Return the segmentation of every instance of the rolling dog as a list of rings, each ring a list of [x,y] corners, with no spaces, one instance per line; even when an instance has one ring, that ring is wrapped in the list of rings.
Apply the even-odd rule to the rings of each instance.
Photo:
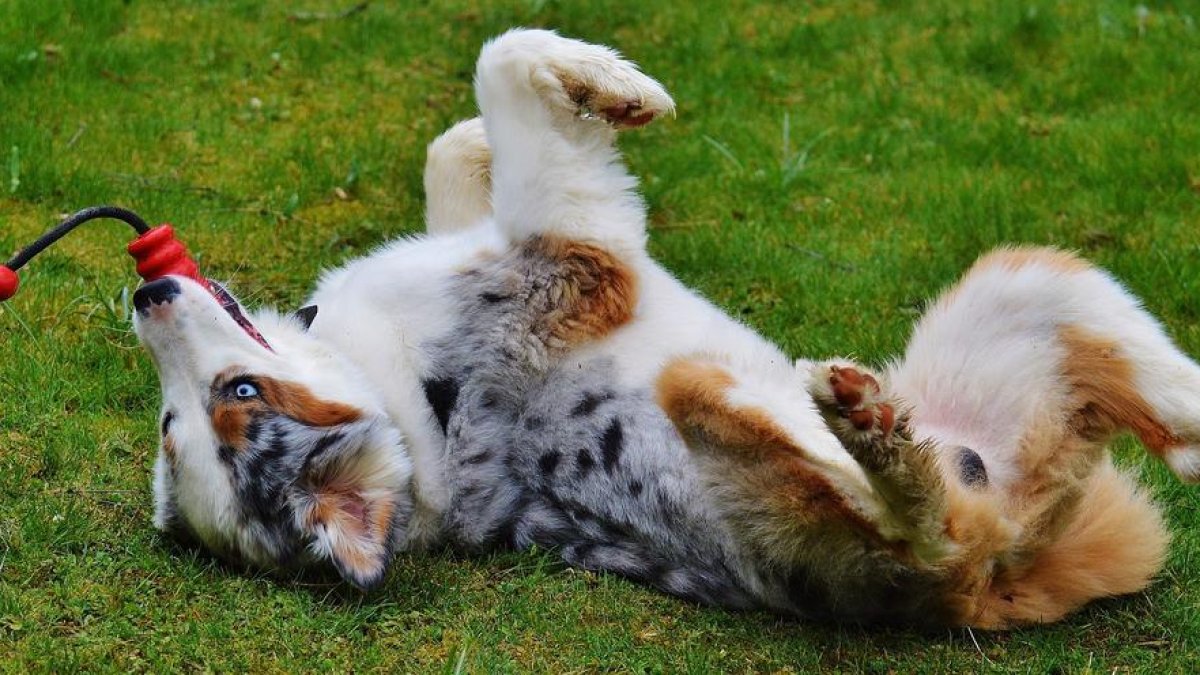
[[[547,546],[573,566],[617,573],[675,595],[716,605],[854,620],[1004,627],[1057,620],[1090,600],[1142,590],[1161,566],[1168,539],[1158,510],[1107,454],[1112,435],[1131,430],[1184,481],[1200,480],[1200,368],[1175,347],[1152,317],[1111,276],[1069,253],[1039,248],[1005,248],[986,255],[919,320],[905,355],[879,374],[849,361],[798,361],[689,290],[646,252],[646,211],[614,145],[616,135],[674,111],[664,88],[612,50],[537,30],[515,30],[485,44],[476,67],[476,93],[482,117],[455,125],[430,146],[426,172],[428,235],[400,240],[323,276],[307,307],[294,315],[262,310],[240,323],[193,280],[172,276],[146,284],[135,293],[135,329],[158,369],[163,396],[162,443],[154,468],[155,526],[194,537],[220,555],[274,570],[328,564],[363,589],[379,584],[394,554],[445,543],[469,551]]]

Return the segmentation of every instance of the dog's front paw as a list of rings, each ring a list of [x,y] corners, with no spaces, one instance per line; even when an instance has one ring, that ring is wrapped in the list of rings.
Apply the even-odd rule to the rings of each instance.
[[[547,30],[513,30],[496,39],[485,48],[479,62],[478,79],[485,87],[512,88],[505,78],[530,76],[534,88],[546,106],[580,120],[602,123],[617,129],[640,127],[674,110],[674,103],[662,85],[610,48],[564,37]]]
[[[610,65],[610,70],[600,70],[593,72],[582,72],[578,69],[570,70],[560,70],[557,74],[564,91],[574,106],[575,115],[584,120],[599,119],[620,130],[644,126],[660,116],[673,111],[673,102],[657,82],[641,73],[631,63],[619,60]],[[621,73],[616,66],[621,66],[630,69],[632,73]],[[587,71],[597,68],[594,64],[589,64]]]

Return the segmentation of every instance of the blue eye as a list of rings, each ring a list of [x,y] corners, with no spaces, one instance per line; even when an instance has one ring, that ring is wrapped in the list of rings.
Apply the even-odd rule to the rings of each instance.
[[[234,392],[235,396],[240,399],[247,399],[259,396],[259,390],[252,383],[244,382],[236,385]]]

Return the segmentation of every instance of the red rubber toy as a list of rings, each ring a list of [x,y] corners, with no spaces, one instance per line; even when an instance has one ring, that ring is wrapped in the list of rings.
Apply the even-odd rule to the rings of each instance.
[[[136,261],[137,272],[146,283],[169,275],[186,277],[198,283],[212,295],[222,307],[249,336],[270,351],[275,351],[262,335],[245,316],[237,302],[221,285],[202,276],[183,243],[176,239],[173,228],[167,223],[152,228],[136,214],[129,210],[113,206],[97,206],[84,209],[68,217],[0,267],[0,302],[7,300],[17,293],[19,282],[16,272],[33,258],[83,223],[103,218],[120,220],[131,226],[138,234],[137,238],[127,246],[127,251]]]
[[[207,280],[199,274],[198,266],[190,257],[184,244],[175,238],[173,227],[168,224],[162,224],[142,234],[127,246],[127,251],[137,262],[137,273],[147,282],[169,275],[185,276],[207,287]]]

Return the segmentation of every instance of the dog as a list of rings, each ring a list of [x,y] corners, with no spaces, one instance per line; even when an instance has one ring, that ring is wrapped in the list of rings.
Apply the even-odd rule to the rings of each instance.
[[[292,315],[259,310],[244,322],[193,280],[167,276],[135,291],[135,330],[158,370],[162,392],[161,445],[154,468],[155,526],[196,539],[218,555],[270,570],[329,566],[363,590],[380,583],[394,554],[447,544],[466,551],[549,547],[569,565],[621,575],[696,602],[840,620],[1002,628],[1057,620],[1091,600],[1144,589],[1161,566],[1169,540],[1158,509],[1112,461],[1105,443],[1127,430],[1185,481],[1200,480],[1200,371],[1114,278],[1072,254],[1047,248],[1003,248],[985,256],[919,319],[904,356],[878,373],[847,360],[797,361],[681,284],[646,252],[646,209],[614,145],[617,133],[674,113],[665,88],[612,50],[539,30],[512,30],[483,46],[474,84],[481,116],[453,127],[430,145],[426,171],[427,235],[402,239],[322,276],[308,307]]]

